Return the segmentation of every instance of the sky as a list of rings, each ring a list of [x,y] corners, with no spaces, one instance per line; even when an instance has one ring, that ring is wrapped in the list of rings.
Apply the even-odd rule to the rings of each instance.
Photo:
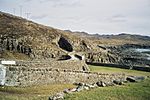
[[[145,35],[150,36],[150,0],[0,0],[0,11],[1,11],[13,14],[19,16],[23,17],[36,22],[42,24],[56,28],[66,30],[78,31],[82,31],[87,32],[93,34],[97,33],[102,34],[112,34],[125,33],[134,34]]]

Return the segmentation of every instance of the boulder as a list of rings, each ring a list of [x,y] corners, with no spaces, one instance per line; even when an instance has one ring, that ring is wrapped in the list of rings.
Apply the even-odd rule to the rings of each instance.
[[[118,85],[122,85],[123,83],[123,81],[119,80],[114,80],[113,83]]]
[[[62,92],[69,94],[72,93],[68,90],[70,89],[66,89]]]
[[[116,85],[112,82],[105,82],[106,86],[113,86]]]
[[[78,90],[76,88],[72,88],[70,89],[66,89],[62,92],[69,94],[73,92],[76,92]]]
[[[82,86],[86,85],[84,84],[86,83],[80,83],[77,85]]]
[[[86,84],[84,85],[90,88],[94,88],[97,87],[97,84]]]
[[[106,85],[104,82],[100,81],[96,83],[97,85],[97,86],[101,87],[105,87]]]
[[[89,90],[90,88],[87,86],[83,86],[83,87],[85,90]]]
[[[102,87],[105,87],[106,85],[103,81],[102,83]]]
[[[68,89],[72,92],[75,92],[76,90],[76,88]]]
[[[84,86],[78,86],[76,89],[77,92],[84,90]]]
[[[132,82],[137,82],[142,81],[146,78],[143,76],[130,76],[126,78],[127,81]]]
[[[49,97],[49,100],[63,100],[64,98],[64,93],[62,92],[58,93],[56,95]]]

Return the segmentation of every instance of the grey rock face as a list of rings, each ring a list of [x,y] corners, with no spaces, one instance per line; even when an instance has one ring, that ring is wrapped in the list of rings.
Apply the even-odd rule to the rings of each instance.
[[[18,41],[18,40],[11,38],[4,38],[6,39],[1,39],[2,48],[6,50],[19,52],[22,53],[29,55],[31,52],[32,54],[32,51],[30,47],[29,46],[25,46],[23,43]]]
[[[119,57],[120,57],[119,62],[117,62],[121,65],[125,65],[129,67],[131,69],[137,69],[146,71],[150,71],[149,69],[150,65],[150,62],[148,58],[150,56],[147,56],[147,53],[144,53],[136,51],[136,49],[150,49],[150,46],[148,45],[144,45],[140,44],[142,45],[138,44],[140,45],[132,44],[124,44],[126,45],[121,45],[114,48],[115,47],[111,48],[110,46],[111,51]],[[143,68],[141,67],[142,65],[143,67]],[[144,68],[145,67],[147,68]]]
[[[106,51],[101,52],[103,51],[97,52],[91,52],[86,54],[86,60],[87,62],[96,63],[110,63],[115,64],[113,63],[118,63],[119,59],[118,58],[115,54],[111,54],[110,52],[106,50]]]

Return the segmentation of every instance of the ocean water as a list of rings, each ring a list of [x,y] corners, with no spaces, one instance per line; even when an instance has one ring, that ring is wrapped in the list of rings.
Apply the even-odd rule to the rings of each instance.
[[[135,49],[135,51],[140,52],[145,52],[149,51],[150,53],[150,49],[141,49],[137,48],[139,49]]]
[[[134,50],[137,52],[142,52],[140,53],[145,52],[150,52],[150,49],[143,49],[139,48]],[[145,53],[148,57],[146,59],[150,60],[150,54],[146,53]]]

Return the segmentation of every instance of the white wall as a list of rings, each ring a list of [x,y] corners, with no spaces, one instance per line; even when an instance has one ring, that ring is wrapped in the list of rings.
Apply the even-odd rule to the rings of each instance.
[[[4,85],[5,83],[6,71],[6,67],[5,66],[0,64],[0,85]]]
[[[1,64],[3,64],[6,65],[4,64],[11,65],[15,65],[17,63],[14,61],[1,61]]]

